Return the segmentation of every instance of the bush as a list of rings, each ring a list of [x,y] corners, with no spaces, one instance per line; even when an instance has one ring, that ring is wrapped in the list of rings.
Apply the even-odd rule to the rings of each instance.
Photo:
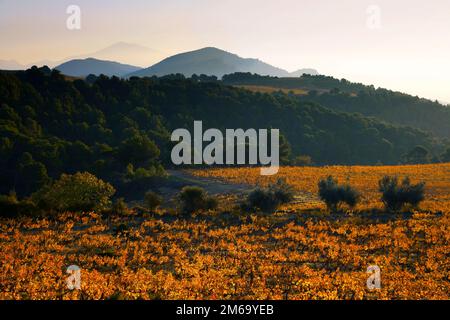
[[[154,211],[157,207],[161,205],[163,201],[163,198],[154,192],[150,192],[152,191],[148,192],[147,192],[144,197],[144,203],[145,207],[151,211]]]
[[[293,165],[298,166],[308,166],[312,165],[313,162],[311,157],[307,155],[300,155],[302,156],[297,156],[293,161]]]
[[[430,153],[425,147],[421,146],[416,146],[409,152],[404,156],[404,162],[408,164],[420,164],[429,163],[430,161]]]
[[[351,186],[347,184],[339,187],[339,196],[342,202],[346,204],[351,208],[354,208],[358,203],[360,199],[360,195],[358,191],[351,187]]]
[[[62,174],[59,180],[55,181],[51,186],[43,188],[33,196],[35,203],[47,208],[58,211],[99,211],[107,209],[111,204],[111,196],[115,193],[115,189],[109,184],[87,172],[82,173],[77,173],[73,175],[66,174]]]
[[[320,180],[318,184],[319,192],[319,198],[326,203],[328,209],[332,211],[336,211],[339,205],[343,203],[347,204],[349,207],[353,208],[359,202],[360,198],[360,193],[348,184],[339,185],[337,180],[330,176],[325,179]]]
[[[258,188],[252,191],[248,196],[246,202],[242,205],[243,209],[258,209],[266,213],[275,211],[280,205],[285,204],[291,202],[294,198],[294,192],[292,187],[286,183],[284,179],[278,179],[276,183],[270,185],[266,188]]]
[[[125,198],[118,198],[114,203],[112,208],[112,212],[115,214],[120,215],[127,215],[130,211],[124,199]]]
[[[187,186],[183,188],[178,196],[178,199],[181,204],[181,210],[185,213],[192,213],[196,211],[206,210],[210,210],[215,209],[218,205],[218,200],[214,197],[208,196],[206,191],[203,188],[195,186]]]
[[[425,183],[423,182],[413,185],[412,185],[409,177],[404,178],[401,184],[398,183],[398,178],[396,177],[384,176],[379,182],[379,191],[383,194],[381,199],[385,206],[389,210],[396,211],[401,210],[404,206],[408,204],[416,208],[423,199],[424,201]]]
[[[30,199],[26,198],[19,201],[17,198],[16,193],[12,192],[8,195],[0,195],[0,217],[12,218],[21,215],[27,215],[36,214],[38,211],[36,206]]]
[[[8,195],[0,195],[0,216],[3,217],[8,217],[8,218],[16,216],[18,213],[19,206],[19,202],[15,193],[11,193]]]

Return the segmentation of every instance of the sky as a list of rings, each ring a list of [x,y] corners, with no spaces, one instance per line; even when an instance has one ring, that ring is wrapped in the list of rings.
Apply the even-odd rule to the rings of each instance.
[[[78,55],[97,51],[118,42],[125,42],[147,47],[169,55],[211,46],[220,48],[246,58],[256,58],[289,71],[305,68],[314,68],[323,74],[396,90],[431,99],[450,103],[450,0],[421,1],[415,0],[256,0],[38,0],[0,0],[0,60],[14,60],[23,64],[44,60],[58,61]],[[66,22],[70,15],[65,12],[70,4],[80,7],[80,29],[71,30],[67,28]],[[154,61],[139,61],[140,66],[151,65]]]

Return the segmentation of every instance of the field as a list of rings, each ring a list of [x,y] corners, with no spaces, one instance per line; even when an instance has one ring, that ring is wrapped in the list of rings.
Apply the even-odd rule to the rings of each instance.
[[[450,164],[433,164],[428,165],[382,166],[339,166],[317,167],[281,167],[278,173],[272,176],[261,176],[258,168],[216,169],[191,171],[192,174],[203,177],[219,178],[224,181],[235,183],[243,183],[251,185],[265,185],[279,178],[284,178],[290,184],[294,186],[300,195],[306,196],[307,200],[293,206],[293,210],[298,209],[324,208],[323,204],[314,200],[318,190],[317,185],[319,179],[332,175],[341,182],[348,182],[362,193],[362,204],[356,208],[360,210],[378,208],[383,208],[378,191],[378,180],[385,175],[402,177],[409,176],[412,181],[425,181],[427,194],[420,208],[433,212],[450,211]]]
[[[66,213],[56,218],[25,218],[0,221],[0,299],[284,299],[450,299],[450,164],[434,165],[386,167],[365,167],[281,168],[278,175],[271,177],[260,177],[258,168],[194,170],[191,174],[229,182],[253,185],[266,184],[273,179],[284,177],[295,187],[297,195],[296,201],[271,214],[239,211],[233,207],[240,196],[223,196],[218,210],[189,217],[178,216],[173,210],[161,210],[156,214],[117,216],[102,215],[98,213]],[[377,191],[377,180],[385,174],[409,175],[413,181],[425,181],[427,189],[426,199],[418,209],[395,214],[384,212]],[[352,211],[329,214],[316,196],[318,179],[330,174],[352,184],[363,193],[363,202]],[[68,290],[66,284],[66,269],[70,264],[81,267],[81,290]],[[378,265],[381,270],[381,289],[369,290],[366,285],[369,265]]]

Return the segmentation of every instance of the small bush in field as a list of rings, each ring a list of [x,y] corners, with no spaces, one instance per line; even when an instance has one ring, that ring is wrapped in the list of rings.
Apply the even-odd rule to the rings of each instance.
[[[8,195],[0,195],[0,216],[3,217],[13,217],[17,215],[18,214],[19,202],[17,198],[15,193],[11,193]]]
[[[117,214],[118,215],[125,215],[129,213],[130,211],[124,199],[125,198],[118,198],[114,203],[112,209],[113,213]]]
[[[396,211],[401,210],[404,206],[409,204],[414,207],[418,206],[420,202],[424,200],[425,184],[423,182],[413,185],[408,177],[404,178],[400,185],[397,177],[384,176],[379,182],[379,191],[383,194],[381,199],[385,206],[389,210]]]
[[[341,201],[346,204],[351,208],[355,207],[359,201],[360,200],[360,196],[359,192],[354,189],[354,188],[347,184],[340,186],[339,191]]]
[[[292,186],[286,183],[285,179],[278,179],[276,183],[270,185],[266,188],[258,188],[252,191],[248,196],[246,202],[242,205],[243,209],[258,209],[262,211],[267,213],[275,211],[280,205],[288,203],[292,201],[294,197],[294,192]]]
[[[313,162],[311,157],[306,155],[300,155],[302,156],[297,156],[293,161],[293,165],[300,166],[308,166],[312,165]]]
[[[348,184],[339,185],[338,181],[331,176],[328,176],[327,179],[323,179],[319,181],[318,185],[319,191],[319,198],[324,201],[330,211],[337,211],[339,205],[343,203],[347,204],[349,207],[353,208],[359,202],[360,198],[359,192]]]
[[[163,200],[163,198],[159,195],[154,192],[150,191],[146,193],[144,197],[144,203],[145,207],[151,211],[153,211],[162,204]]]
[[[185,213],[192,213],[196,211],[209,210],[215,209],[218,205],[218,202],[216,198],[208,195],[206,191],[203,188],[195,186],[187,186],[183,188],[178,196],[178,199],[181,205],[181,210]]]
[[[21,215],[33,215],[39,213],[35,204],[31,200],[27,198],[25,199],[19,200],[14,192],[9,193],[11,194],[5,195],[0,195],[0,217],[4,217],[11,218]]]

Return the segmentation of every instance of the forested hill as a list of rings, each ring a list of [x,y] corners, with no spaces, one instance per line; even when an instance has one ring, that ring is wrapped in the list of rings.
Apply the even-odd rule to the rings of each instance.
[[[312,101],[334,110],[348,112],[356,112],[398,125],[410,126],[430,132],[435,135],[444,138],[450,138],[450,108],[437,102],[381,88],[376,89],[372,86],[368,86],[358,83],[353,83],[343,79],[339,80],[332,77],[319,75],[318,76],[304,75],[298,78],[281,78],[245,73],[235,73],[223,77],[223,83],[234,85],[252,85],[261,87],[267,87],[292,90],[301,89],[309,94],[299,96],[300,101]]]
[[[398,127],[358,115],[335,112],[313,103],[302,102],[287,95],[273,95],[256,93],[215,82],[204,82],[177,76],[161,78],[133,78],[126,80],[101,76],[96,79],[82,80],[66,80],[58,71],[51,71],[47,68],[33,68],[28,71],[0,73],[0,194],[14,189],[20,194],[28,194],[62,173],[73,173],[79,171],[88,171],[112,183],[119,189],[124,185],[136,184],[163,173],[162,167],[171,166],[169,158],[171,149],[170,134],[174,128],[191,128],[194,120],[203,120],[205,128],[279,128],[292,147],[292,157],[299,155],[310,155],[316,164],[395,164],[401,161],[404,155],[418,144],[440,153],[439,147],[427,133],[412,128]]]

